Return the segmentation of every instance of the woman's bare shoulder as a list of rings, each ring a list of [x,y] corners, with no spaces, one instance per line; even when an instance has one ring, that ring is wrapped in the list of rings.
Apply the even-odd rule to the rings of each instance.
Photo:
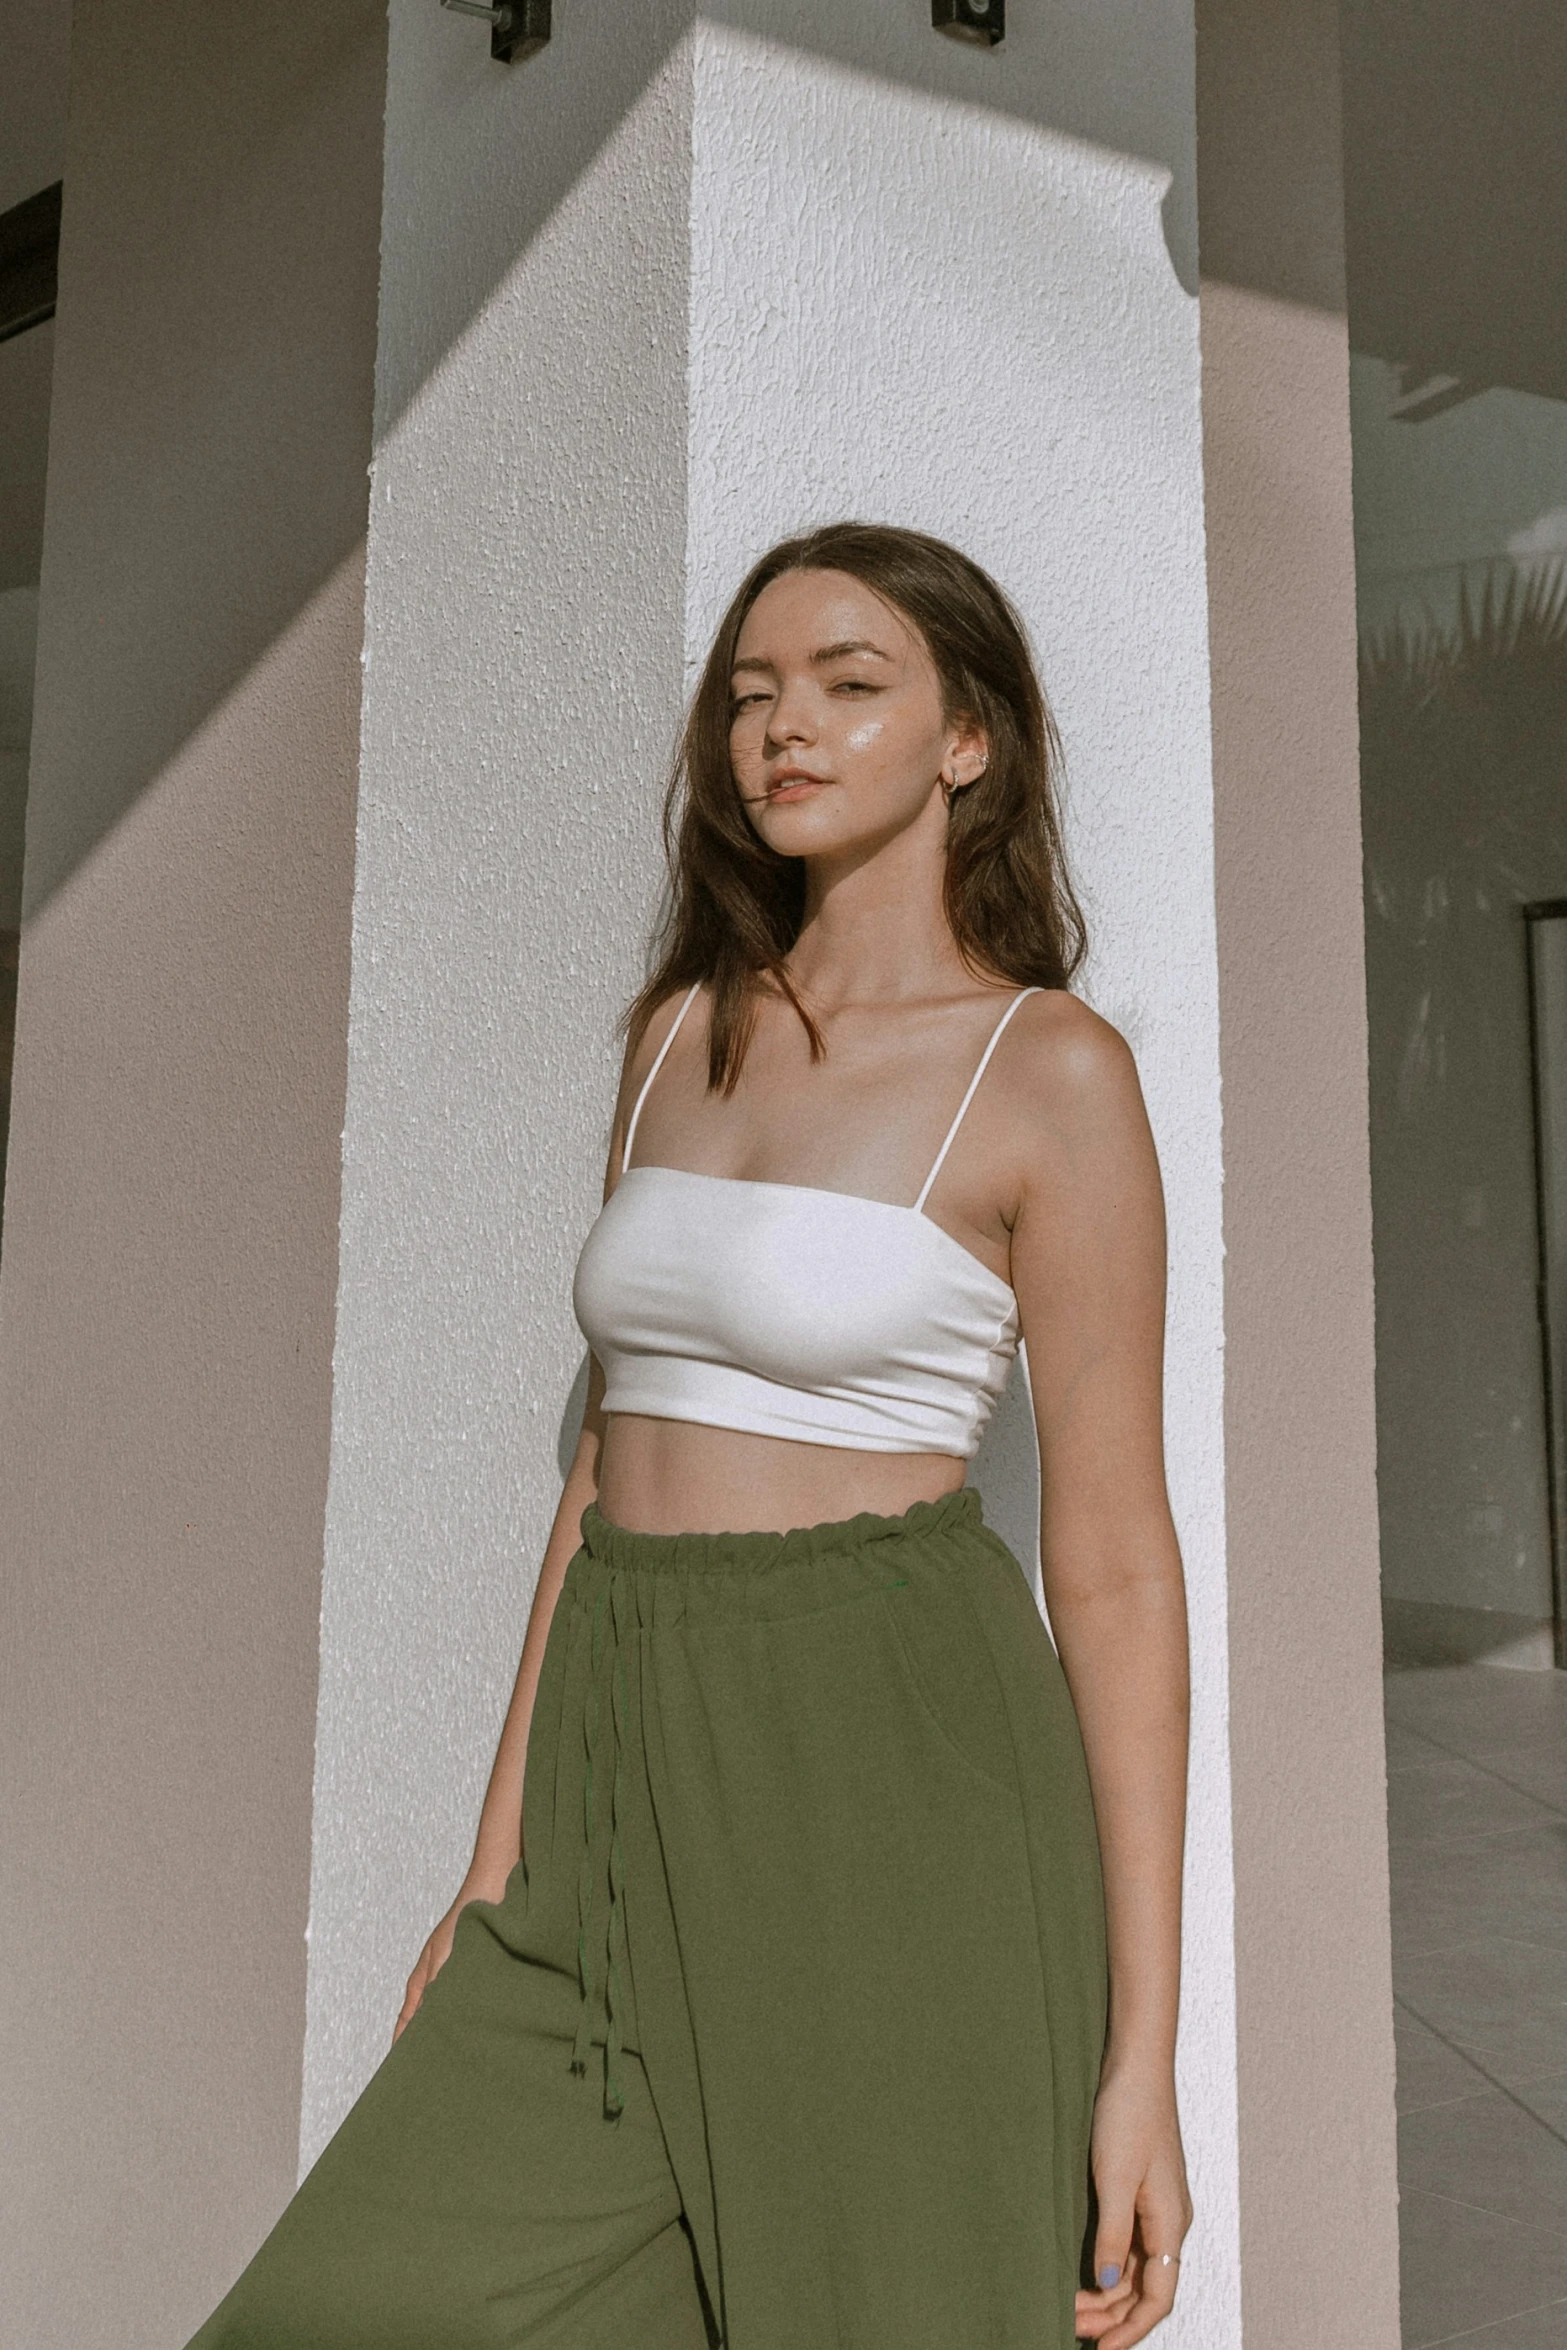
[[[1046,1226],[1056,1230],[1065,1216],[1079,1242],[1089,1226],[1126,1237],[1129,1216],[1140,1230],[1159,1230],[1162,1192],[1156,1151],[1132,1049],[1118,1029],[1079,998],[1060,990],[1030,998],[1013,1024],[1022,1029],[1008,1091],[1018,1201],[1044,1209]]]
[[[1135,1059],[1122,1032],[1078,996],[1063,988],[1041,990],[1023,1002],[1012,1025],[1017,1039],[1008,1060],[1011,1089],[1022,1102],[1070,1117],[1100,1113],[1141,1097]]]
[[[1022,1004],[1003,1043],[1010,1048],[1002,1072],[1009,1155],[1022,1197],[1039,1184],[1058,1185],[1066,1178],[1091,1190],[1107,1182],[1117,1189],[1131,1168],[1153,1172],[1152,1140],[1134,1055],[1122,1032],[1078,996],[1057,988],[1029,998]]]

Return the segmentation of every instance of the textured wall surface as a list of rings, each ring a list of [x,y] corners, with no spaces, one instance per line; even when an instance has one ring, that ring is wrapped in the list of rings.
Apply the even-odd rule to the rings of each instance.
[[[324,1607],[304,2156],[309,2159],[383,2047],[402,1976],[460,1874],[556,1487],[558,1445],[580,1349],[568,1313],[569,1266],[595,1201],[613,1073],[612,1018],[636,972],[658,884],[655,805],[686,679],[737,571],[778,532],[838,512],[870,513],[947,533],[996,570],[1028,615],[1068,744],[1071,836],[1097,942],[1089,990],[1137,1048],[1164,1161],[1172,1217],[1171,1471],[1192,1582],[1197,1696],[1185,2085],[1202,2219],[1178,2339],[1211,2346],[1237,2339],[1231,1931],[1225,1717],[1219,1121],[1196,305],[1179,276],[1193,143],[1190,23],[1177,12],[1074,10],[1053,35],[1026,23],[993,61],[936,40],[916,10],[729,8],[676,43],[673,22],[627,29],[616,11],[583,6],[521,74],[492,75],[459,25],[410,4],[394,7],[335,1426]],[[998,1519],[1026,1543],[1036,1472],[1019,1393],[979,1469]],[[1134,156],[1093,141],[1119,111]]]
[[[688,60],[659,68],[595,151],[557,86],[568,71],[599,83],[618,69],[619,11],[573,12],[584,53],[564,41],[511,77],[490,66],[459,20],[409,5],[395,16],[389,98],[379,386],[383,410],[373,480],[333,1449],[323,1604],[304,2148],[312,2156],[385,2047],[405,1974],[462,1877],[559,1486],[559,1456],[583,1349],[569,1306],[573,1261],[598,1200],[618,1058],[614,1021],[636,981],[658,887],[656,815],[680,702],[690,128]],[[417,350],[473,209],[508,202],[515,175],[517,257],[452,347],[421,379]],[[562,201],[535,224],[533,172],[566,180]]]
[[[165,2350],[186,2339],[270,2222],[296,2164],[321,1533],[326,1484],[357,736],[365,468],[370,446],[384,37],[376,9],[356,1],[307,24],[280,0],[259,0],[214,43],[210,17],[187,0],[110,6],[79,0],[39,629],[17,1050],[0,1292],[0,1781],[4,1786],[0,2339],[20,2350]]]
[[[703,26],[696,37],[687,657],[697,658],[738,571],[785,529],[851,511],[952,537],[997,574],[1027,618],[1067,748],[1069,839],[1095,945],[1085,990],[1136,1049],[1161,1154],[1169,1204],[1172,1268],[1167,1422],[1171,1485],[1191,1583],[1195,1697],[1183,2084],[1201,2227],[1187,2265],[1177,2339],[1213,2346],[1234,2338],[1233,2033],[1222,1479],[1220,1152],[1196,306],[1176,281],[1160,228],[1166,173],[1021,118],[1028,96],[1044,109],[1049,79],[1018,88],[1033,59],[1013,61],[1011,115],[904,88],[735,31]],[[1017,1509],[1023,1447],[977,1466],[1000,1519]],[[932,202],[932,190],[984,191],[984,202]]]

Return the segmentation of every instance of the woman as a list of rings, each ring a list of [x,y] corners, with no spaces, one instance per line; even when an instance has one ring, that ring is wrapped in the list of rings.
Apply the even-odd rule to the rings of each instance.
[[[780,546],[751,572],[725,618],[694,701],[670,815],[676,889],[658,971],[633,1008],[602,1212],[581,1257],[575,1301],[594,1356],[583,1431],[561,1498],[467,1876],[411,1975],[393,2050],[257,2258],[197,2340],[200,2350],[708,2350],[1065,2350],[1075,2335],[1128,2350],[1170,2309],[1189,2212],[1173,2085],[1186,1723],[1184,1599],[1161,1462],[1163,1231],[1158,1173],[1130,1053],[1066,987],[1084,942],[1058,849],[1052,733],[1016,615],[967,558],[917,533],[842,524]],[[1042,1456],[1044,1583],[1058,1652],[963,1475],[1022,1332]]]

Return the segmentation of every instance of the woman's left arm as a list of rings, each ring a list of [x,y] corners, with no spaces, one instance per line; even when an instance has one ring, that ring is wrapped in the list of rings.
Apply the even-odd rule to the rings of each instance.
[[[1035,1059],[1011,1256],[1027,1353],[1041,1457],[1041,1554],[1045,1603],[1084,1739],[1104,1868],[1110,1975],[1109,2030],[1093,2124],[1092,2168],[1099,2213],[1092,2266],[1101,2288],[1078,2296],[1077,2333],[1109,2350],[1130,2350],[1170,2311],[1179,2253],[1191,2216],[1174,2090],[1188,1719],[1186,1621],[1181,1563],[1166,1491],[1162,1449],[1165,1228],[1158,1166],[1131,1052],[1117,1033],[1073,997],[1055,997],[1027,1040]]]

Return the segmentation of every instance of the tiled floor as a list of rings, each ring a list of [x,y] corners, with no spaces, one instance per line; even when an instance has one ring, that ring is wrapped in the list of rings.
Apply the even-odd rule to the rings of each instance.
[[[1404,2350],[1463,2343],[1465,2350],[1567,2350],[1567,1674],[1471,1667],[1392,1671],[1386,1683],[1399,2130]]]

